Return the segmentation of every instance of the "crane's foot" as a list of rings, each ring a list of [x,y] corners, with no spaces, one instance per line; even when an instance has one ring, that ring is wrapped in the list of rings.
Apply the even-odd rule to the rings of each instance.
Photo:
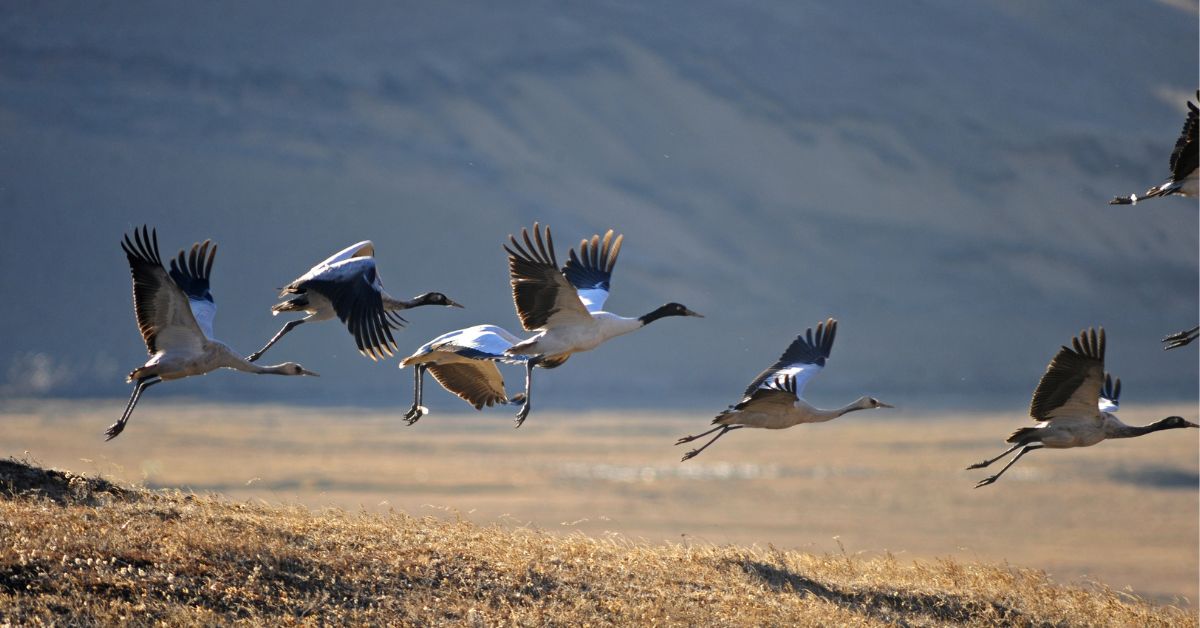
[[[256,352],[248,356],[246,360],[250,362],[254,362],[258,360],[264,353],[260,351],[261,352]]]
[[[105,441],[110,441],[121,433],[125,429],[126,423],[122,421],[119,421],[108,427],[105,433],[107,437]]]
[[[1164,350],[1169,350],[1185,346],[1196,340],[1200,332],[1196,327],[1192,329],[1183,331],[1166,336],[1161,340],[1164,344]]]
[[[410,426],[414,424],[422,417],[430,411],[425,407],[414,404],[406,414],[404,418],[406,425]]]
[[[975,488],[979,488],[994,483],[998,479],[999,475],[995,475],[984,479],[978,482],[975,486]]]
[[[975,469],[984,468],[990,465],[991,461],[986,460],[981,462],[973,464],[967,467],[966,466],[966,470],[970,470]]]
[[[681,459],[681,462],[686,461],[696,456],[700,453],[700,449],[693,449],[684,454]]]
[[[682,444],[696,440],[700,436],[693,436],[689,435],[678,439],[675,444],[676,446]]]
[[[515,423],[514,428],[519,428],[523,423],[529,414],[531,409],[531,408],[528,404],[524,404],[515,418]]]

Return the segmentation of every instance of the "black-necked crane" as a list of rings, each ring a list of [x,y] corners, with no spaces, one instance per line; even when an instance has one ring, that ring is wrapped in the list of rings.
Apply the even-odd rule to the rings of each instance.
[[[1135,194],[1115,197],[1109,204],[1135,204],[1140,200],[1161,196],[1176,195],[1195,198],[1198,194],[1198,175],[1197,168],[1200,163],[1200,111],[1193,102],[1187,102],[1188,114],[1180,136],[1177,140],[1169,162],[1171,174],[1166,181],[1149,189],[1145,194],[1139,197]],[[1200,90],[1196,94],[1200,100]]]
[[[1078,337],[1072,339],[1072,347],[1062,346],[1049,364],[1032,397],[1030,414],[1039,424],[1015,430],[1006,440],[1014,445],[998,456],[972,465],[967,469],[983,468],[1020,449],[1019,453],[997,473],[977,483],[976,488],[992,484],[1025,454],[1040,448],[1060,449],[1091,446],[1111,438],[1129,438],[1167,429],[1200,427],[1177,416],[1171,416],[1145,426],[1129,426],[1120,421],[1113,413],[1117,407],[1120,390],[1119,378],[1115,384],[1103,369],[1106,344],[1104,328],[1083,330]]]
[[[609,293],[612,272],[624,237],[609,230],[602,239],[597,235],[581,241],[579,256],[571,249],[567,264],[559,269],[549,226],[542,229],[535,221],[532,240],[528,231],[522,228],[523,245],[510,234],[510,244],[504,247],[509,256],[509,265],[514,304],[524,330],[537,333],[506,350],[506,354],[528,356],[526,363],[525,400],[515,420],[518,428],[531,410],[531,378],[534,367],[553,368],[565,362],[572,354],[590,350],[611,339],[637,330],[661,318],[672,316],[703,317],[679,303],[669,303],[639,317],[622,317],[602,309]]]
[[[146,363],[129,374],[128,379],[135,387],[122,417],[105,431],[109,441],[123,431],[142,392],[147,388],[160,382],[205,374],[221,367],[257,374],[298,375],[318,375],[293,362],[270,366],[255,365],[214,338],[212,326],[216,308],[210,289],[209,279],[217,247],[209,241],[193,244],[187,256],[182,249],[176,258],[171,260],[169,273],[162,265],[156,233],[143,226],[140,232],[135,229],[133,239],[126,235],[122,243],[132,273],[134,310],[140,332],[151,357]]]
[[[859,410],[895,407],[869,396],[864,396],[844,407],[829,410],[816,408],[803,399],[803,391],[809,380],[822,370],[830,355],[837,328],[837,320],[830,318],[797,337],[775,363],[760,373],[747,387],[740,402],[719,414],[712,422],[716,427],[697,435],[680,438],[675,445],[693,441],[714,432],[720,431],[702,447],[688,451],[682,458],[682,462],[693,458],[729,431],[744,428],[785,429],[799,424],[825,422]]]
[[[517,394],[510,400],[505,390],[504,382],[497,363],[521,364],[527,360],[527,356],[506,354],[506,350],[522,340],[503,328],[493,325],[479,325],[442,334],[419,348],[411,355],[402,361],[400,367],[414,366],[414,401],[405,418],[407,424],[412,425],[429,411],[423,404],[423,376],[426,369],[443,388],[480,410],[486,405],[519,403],[524,400],[524,394]]]
[[[249,361],[256,361],[281,338],[302,323],[328,320],[337,317],[345,324],[355,339],[359,352],[373,360],[393,356],[397,346],[390,330],[401,328],[407,321],[393,312],[428,305],[464,307],[439,292],[424,293],[410,300],[396,299],[386,293],[379,278],[374,258],[374,247],[372,241],[362,241],[344,249],[316,265],[281,290],[278,298],[286,300],[272,307],[273,316],[283,312],[306,312],[308,316],[287,322],[260,350],[249,356]]]

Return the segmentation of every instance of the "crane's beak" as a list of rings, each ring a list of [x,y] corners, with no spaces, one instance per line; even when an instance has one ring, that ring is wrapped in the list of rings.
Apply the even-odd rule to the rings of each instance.
[[[1185,421],[1186,426],[1189,427],[1196,428],[1200,428],[1200,425],[1193,423]]]
[[[316,377],[319,377],[319,374],[313,371],[301,368],[301,374],[304,375]]]
[[[878,406],[882,408],[890,408],[894,409],[896,407],[895,406],[880,401],[879,403],[878,401]]]
[[[704,318],[704,315],[698,313],[689,309],[685,308],[684,312],[685,316]]]
[[[452,300],[447,297],[447,306],[460,308],[465,310],[465,306]]]

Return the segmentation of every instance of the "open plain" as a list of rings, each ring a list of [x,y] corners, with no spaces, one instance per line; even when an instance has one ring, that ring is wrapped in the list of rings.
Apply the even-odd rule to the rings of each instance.
[[[1073,451],[1042,451],[1031,453],[995,485],[976,490],[973,484],[987,473],[963,468],[1004,449],[1003,437],[1029,420],[1017,414],[915,416],[902,412],[774,432],[747,430],[730,434],[694,460],[680,464],[675,438],[707,428],[709,414],[536,412],[521,430],[513,430],[506,409],[468,415],[435,411],[411,428],[403,425],[400,411],[190,403],[149,397],[123,436],[106,444],[101,432],[121,410],[119,401],[9,401],[0,413],[2,453],[37,464],[157,488],[220,493],[231,499],[374,512],[400,511],[413,515],[656,544],[759,546],[820,554],[998,563],[1042,570],[1055,582],[1084,585],[1093,581],[1161,603],[1194,608],[1198,597],[1198,440],[1194,432],[1170,432]],[[1194,407],[1136,408],[1121,412],[1125,421],[1140,424],[1168,414],[1194,415]]]

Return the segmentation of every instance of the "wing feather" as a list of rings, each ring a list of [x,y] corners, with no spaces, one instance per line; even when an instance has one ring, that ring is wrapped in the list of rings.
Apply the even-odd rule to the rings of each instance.
[[[441,364],[431,364],[427,367],[429,372],[443,388],[461,398],[479,410],[484,406],[491,406],[508,402],[501,373],[493,361],[484,360],[463,363]]]
[[[1119,377],[1114,380],[1110,373],[1105,373],[1104,385],[1100,394],[1099,404],[1099,411],[1104,412],[1115,413],[1119,408],[1119,400],[1121,385]]]
[[[578,257],[574,249],[570,250],[568,261],[562,270],[563,274],[577,291],[582,302],[589,312],[601,311],[610,293],[611,276],[623,241],[623,235],[618,235],[613,239],[614,230],[609,229],[602,238],[598,235],[593,235],[591,239],[581,240],[579,247],[580,252]]]
[[[121,244],[130,266],[133,283],[133,300],[136,320],[149,354],[154,355],[160,351],[175,350],[187,350],[198,352],[202,349],[204,333],[200,328],[190,307],[188,298],[163,267],[157,239],[156,230],[150,231],[146,225],[140,231],[134,229],[133,240],[126,234]]]
[[[375,360],[392,356],[398,348],[390,330],[399,328],[401,322],[392,317],[385,311],[373,258],[359,257],[339,262],[329,267],[315,277],[293,287],[295,291],[311,290],[320,294],[330,301],[336,314],[354,337],[358,349],[363,355]]]
[[[503,246],[509,257],[509,265],[514,304],[524,330],[531,331],[542,329],[550,325],[560,325],[591,320],[591,316],[580,299],[577,291],[559,269],[554,252],[550,227],[545,227],[545,239],[539,224],[535,222],[533,226],[533,239],[525,228],[521,229],[524,246],[514,236],[510,235],[510,243]]]
[[[1058,417],[1089,417],[1096,416],[1104,380],[1105,333],[1103,328],[1083,330],[1078,337],[1072,338],[1072,347],[1063,346],[1050,362],[1033,395],[1030,408],[1031,417],[1039,421],[1048,421]]]
[[[1170,159],[1170,166],[1173,180],[1180,181],[1196,170],[1200,159],[1200,140],[1198,136],[1200,132],[1200,111],[1194,103],[1187,102],[1189,112],[1180,136],[1177,140]],[[1200,90],[1196,97],[1200,100]]]
[[[210,240],[193,244],[188,255],[181,249],[176,258],[171,260],[169,274],[172,279],[187,296],[190,308],[199,327],[207,338],[214,339],[213,330],[213,322],[216,311],[216,305],[210,289],[210,276],[217,248]]]
[[[775,363],[757,375],[744,392],[744,397],[750,398],[756,390],[775,379],[779,375],[787,375],[793,377],[795,382],[794,391],[800,397],[808,381],[822,369],[830,355],[837,329],[837,321],[831,317],[826,320],[817,324],[816,329],[809,328],[792,342]]]

